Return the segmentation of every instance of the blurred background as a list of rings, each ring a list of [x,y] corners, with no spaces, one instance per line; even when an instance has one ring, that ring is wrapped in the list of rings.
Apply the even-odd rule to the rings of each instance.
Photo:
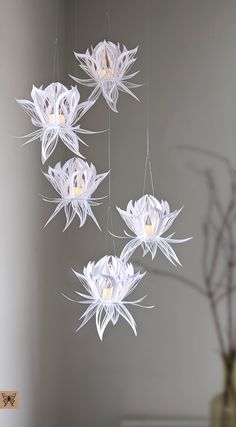
[[[208,419],[210,402],[223,388],[223,370],[219,346],[208,298],[168,274],[183,276],[205,289],[203,269],[205,225],[209,196],[205,171],[212,172],[224,208],[230,195],[227,167],[221,157],[229,158],[233,171],[236,161],[236,3],[232,0],[99,0],[0,0],[1,97],[0,102],[1,132],[1,211],[0,384],[0,390],[20,390],[20,408],[16,411],[0,411],[0,422],[3,427],[118,427],[128,419]],[[108,327],[102,343],[98,338],[94,321],[90,321],[78,334],[74,333],[84,308],[63,299],[59,292],[68,293],[80,287],[70,268],[80,269],[91,260],[97,260],[105,254],[107,200],[95,211],[103,232],[99,232],[92,220],[88,220],[83,228],[79,230],[77,220],[63,234],[64,216],[59,214],[47,228],[43,229],[52,207],[41,200],[41,195],[54,196],[41,171],[61,160],[69,159],[73,155],[60,144],[43,168],[40,159],[40,143],[33,143],[23,147],[18,137],[33,130],[29,119],[15,102],[15,98],[29,99],[32,86],[48,85],[52,80],[55,36],[58,21],[59,61],[60,81],[69,86],[75,84],[68,74],[86,78],[74,59],[73,51],[80,52],[108,37],[108,16],[110,23],[112,41],[123,43],[130,49],[139,45],[135,70],[141,70],[134,80],[144,85],[135,92],[141,103],[121,92],[118,103],[119,114],[111,114],[111,193],[115,234],[123,235],[124,224],[116,211],[116,206],[125,209],[129,200],[141,197],[146,153],[147,91],[149,87],[149,115],[150,149],[156,197],[169,201],[173,210],[185,206],[174,227],[178,238],[192,236],[194,240],[175,248],[184,267],[172,267],[160,253],[153,262],[149,255],[143,259],[141,251],[135,254],[135,262],[141,263],[148,272],[136,294],[137,298],[148,293],[147,303],[158,306],[152,310],[132,310],[138,325],[137,338],[125,322],[120,321],[116,327]],[[108,133],[99,133],[85,138],[90,147],[83,147],[83,154],[95,164],[99,173],[108,170]],[[82,121],[82,128],[103,130],[108,128],[108,109],[103,99],[99,100]],[[223,334],[227,334],[227,314],[223,306],[219,311]],[[96,195],[107,195],[108,184],[105,180]],[[89,94],[89,89],[82,87],[80,93],[84,100]],[[116,240],[117,252],[121,250],[124,241]],[[215,157],[200,150],[207,150],[220,156]],[[168,273],[160,276],[158,269]]]

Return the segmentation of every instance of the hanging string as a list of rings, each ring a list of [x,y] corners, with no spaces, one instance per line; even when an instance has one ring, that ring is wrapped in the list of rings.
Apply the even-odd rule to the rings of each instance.
[[[116,255],[116,249],[114,235],[113,237],[114,232],[111,203],[111,177],[109,172],[108,179],[108,206],[107,215],[106,236],[106,252],[108,252],[109,237],[110,238],[112,239],[113,250],[115,257]],[[108,115],[108,170],[111,171],[111,113],[109,108]],[[112,235],[109,233],[109,229],[111,231]]]
[[[149,147],[149,129],[147,126],[147,147],[145,165],[144,177],[143,188],[143,195],[145,194],[147,177],[147,172],[149,171],[151,185],[152,195],[155,196],[153,179],[152,168],[150,156]]]
[[[77,46],[77,0],[74,0],[74,52],[76,52]],[[76,69],[77,61],[75,56],[73,54],[74,58],[74,71],[76,75]]]
[[[106,5],[106,11],[107,27],[107,37],[109,41],[111,37],[111,26],[110,9],[110,0],[107,0]]]
[[[58,28],[59,10],[59,0],[57,0],[56,5],[56,22],[55,37],[54,48],[53,67],[53,81],[55,81],[56,76],[57,78],[58,83],[60,79],[59,76],[59,55],[58,36]]]
[[[109,108],[108,115],[108,170],[110,170],[111,166],[111,117],[110,110]],[[111,184],[110,173],[109,176],[108,184],[109,188],[108,191],[109,193],[109,207],[111,204]]]
[[[113,235],[114,233],[111,202],[111,173],[109,173],[108,178],[108,208],[107,213],[106,236],[106,252],[110,251],[109,250],[109,239],[112,239],[113,252],[116,257],[116,252],[115,239]],[[108,170],[111,171],[111,111],[109,107],[108,112]],[[107,0],[106,5],[106,14],[105,12],[107,23],[107,36],[108,40],[110,40],[111,34],[111,29],[110,6],[110,2],[111,1]]]
[[[150,117],[150,113],[149,111],[150,107],[149,84],[149,30],[148,32],[149,24],[148,20],[149,16],[149,0],[147,0],[146,3],[146,15],[145,38],[145,43],[146,53],[145,57],[146,79],[146,117],[147,135],[146,140],[147,138],[146,146],[147,144],[146,153],[145,166],[143,186],[143,194],[144,196],[146,190],[147,172],[149,172],[150,180],[151,184],[151,188],[153,196],[154,196],[154,187],[152,169],[150,154],[150,142],[149,137]]]

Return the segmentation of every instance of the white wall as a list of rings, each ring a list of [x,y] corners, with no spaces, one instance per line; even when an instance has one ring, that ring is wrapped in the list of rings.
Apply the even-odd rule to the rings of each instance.
[[[236,3],[232,0],[150,0],[149,17],[146,25],[146,2],[134,0],[114,2],[110,0],[112,40],[123,42],[130,48],[140,45],[136,69],[142,70],[136,81],[145,82],[145,56],[148,49],[150,97],[150,119],[151,153],[157,194],[171,202],[172,207],[176,208],[184,204],[185,208],[174,228],[179,236],[195,236],[193,241],[176,249],[183,263],[182,274],[201,282],[201,265],[202,247],[201,224],[206,210],[206,199],[204,183],[189,167],[187,158],[171,147],[181,144],[208,148],[235,158],[236,52]],[[149,294],[148,302],[155,302],[159,308],[152,311],[137,310],[133,312],[138,323],[138,338],[134,337],[128,326],[122,322],[115,328],[109,327],[102,344],[96,334],[95,325],[92,321],[75,336],[73,330],[82,311],[76,304],[65,307],[65,325],[68,350],[65,376],[66,394],[74,397],[65,402],[64,425],[90,427],[105,427],[116,426],[120,419],[126,416],[207,416],[209,400],[221,387],[221,366],[217,352],[218,346],[207,304],[202,297],[191,290],[169,280],[148,275],[136,295]],[[117,205],[124,208],[130,198],[141,196],[145,153],[145,128],[146,124],[145,87],[139,90],[141,105],[122,93],[119,102],[119,114],[112,114],[112,134],[111,143],[113,208]],[[74,64],[71,51],[72,47],[83,52],[89,46],[103,39],[107,34],[105,14],[107,1],[77,1],[77,19],[73,16],[74,2],[70,1],[71,13],[71,26],[76,22],[76,42],[72,33],[68,47],[69,69],[74,74]],[[73,226],[68,233],[68,263],[77,268],[81,267],[91,259],[96,259],[105,254],[104,237],[91,222],[77,233]],[[107,135],[98,135],[90,138],[90,149],[86,151],[89,158],[95,162],[100,172],[107,169]],[[99,102],[87,117],[86,124],[96,129],[107,128],[107,110],[103,102]],[[161,256],[152,264],[148,257],[144,263],[174,271]],[[124,225],[114,210],[115,231],[122,234]],[[97,216],[105,228],[104,207],[97,208]],[[193,154],[187,157],[201,167],[201,158]],[[76,289],[77,284],[71,273],[71,284],[64,288]],[[149,44],[145,46],[145,28],[147,24],[149,33]]]
[[[60,415],[60,408],[55,410],[58,400],[61,366],[63,354],[61,335],[63,324],[59,326],[61,301],[58,295],[62,287],[63,273],[67,269],[63,264],[63,245],[62,222],[57,224],[57,228],[50,227],[45,231],[43,226],[51,210],[41,199],[40,194],[49,194],[49,188],[41,174],[40,145],[36,143],[21,147],[22,141],[14,137],[28,133],[33,129],[30,125],[30,120],[15,102],[15,98],[29,98],[32,84],[39,85],[51,82],[56,20],[55,15],[57,0],[49,2],[44,0],[9,0],[0,2],[0,41],[1,62],[0,73],[1,161],[0,173],[1,179],[1,212],[0,295],[0,390],[20,390],[20,408],[16,411],[0,410],[0,426],[5,427],[26,427],[58,425],[57,419]],[[60,24],[59,28],[61,76],[65,75],[64,61],[65,23],[64,2],[59,1],[60,10],[59,17]],[[50,162],[54,165],[56,156],[62,156],[60,149]]]

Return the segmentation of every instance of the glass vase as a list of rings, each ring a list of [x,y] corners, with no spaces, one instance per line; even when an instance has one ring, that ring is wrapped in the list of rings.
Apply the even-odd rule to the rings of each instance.
[[[235,355],[227,355],[223,356],[224,374],[224,388],[222,393],[213,398],[211,405],[211,427],[236,427],[236,360]]]

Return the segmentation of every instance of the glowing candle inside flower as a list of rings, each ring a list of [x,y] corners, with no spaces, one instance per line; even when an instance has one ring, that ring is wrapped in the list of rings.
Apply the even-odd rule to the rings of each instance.
[[[112,298],[112,289],[111,287],[107,288],[104,287],[102,290],[101,297],[102,300],[111,300]]]
[[[106,76],[107,72],[106,68],[102,68],[102,75],[103,77]]]
[[[73,180],[68,183],[67,191],[69,196],[74,197],[78,197],[83,193],[85,186],[85,181],[83,180],[74,178]]]
[[[97,188],[101,181],[105,178],[108,173],[102,174],[97,174],[95,166],[84,161],[75,156],[74,158],[67,160],[63,166],[59,161],[55,166],[55,168],[49,167],[48,174],[44,174],[60,196],[60,198],[52,199],[57,205],[48,222],[59,212],[64,208],[66,219],[66,223],[65,230],[71,223],[77,214],[80,220],[80,226],[83,226],[86,220],[87,216],[90,216],[98,227],[100,228],[95,216],[92,211],[92,206],[97,205],[96,200],[92,195]],[[109,287],[104,281],[101,285],[100,291],[104,287]]]
[[[155,230],[154,226],[152,224],[150,217],[148,216],[146,221],[145,224],[145,231],[148,236],[150,236],[154,234]]]
[[[81,69],[90,77],[86,79],[71,77],[80,84],[94,88],[88,99],[96,99],[101,95],[104,97],[109,107],[112,111],[117,112],[117,103],[119,95],[119,92],[124,92],[132,96],[136,99],[138,99],[130,89],[140,86],[136,84],[128,81],[137,73],[129,73],[130,69],[136,60],[135,56],[138,48],[128,50],[125,46],[121,46],[120,43],[114,44],[113,42],[104,40],[104,41],[98,43],[94,48],[91,45],[91,49],[87,49],[85,53],[75,53],[75,56],[79,62]]]
[[[78,197],[79,196],[80,196],[83,191],[83,187],[81,186],[75,186],[74,189],[74,195]]]
[[[77,197],[78,197],[83,193],[85,185],[85,183],[84,179],[79,178],[78,176],[77,179],[75,178],[73,189],[73,195]]]
[[[48,122],[52,124],[65,124],[65,118],[64,114],[50,114],[48,118]]]
[[[112,77],[113,73],[112,65],[109,56],[107,49],[105,49],[103,62],[102,67],[102,77],[107,77],[105,76]]]

